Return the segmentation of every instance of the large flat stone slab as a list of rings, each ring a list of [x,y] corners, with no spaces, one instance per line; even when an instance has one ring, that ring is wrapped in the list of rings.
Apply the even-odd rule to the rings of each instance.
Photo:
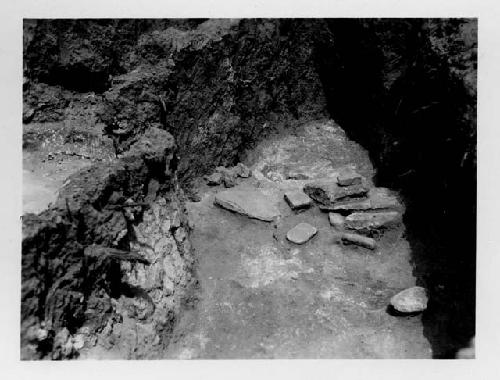
[[[307,223],[300,223],[290,230],[288,232],[286,236],[288,240],[296,244],[303,244],[309,240],[317,233],[317,229],[313,226]]]
[[[214,204],[231,211],[256,219],[269,222],[281,215],[276,205],[266,196],[261,192],[257,190],[228,190],[220,192],[215,195]]]
[[[303,189],[306,194],[317,202],[323,205],[330,206],[341,199],[352,197],[363,197],[369,190],[365,183],[357,184],[350,186],[339,186],[336,179],[332,178],[332,179],[319,180],[311,182],[305,185]]]
[[[325,211],[349,212],[369,210],[400,210],[403,208],[397,197],[391,193],[390,189],[384,188],[373,188],[369,190],[366,198],[356,199],[349,199],[342,201],[335,202],[334,204],[328,205],[321,205],[320,208]]]

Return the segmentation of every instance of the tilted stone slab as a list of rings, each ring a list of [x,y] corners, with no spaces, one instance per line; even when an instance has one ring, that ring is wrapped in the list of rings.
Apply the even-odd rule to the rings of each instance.
[[[273,202],[261,192],[257,190],[229,190],[220,192],[215,195],[214,204],[231,211],[256,219],[268,222],[272,221],[280,215],[279,210]]]
[[[290,230],[288,232],[286,236],[288,240],[296,244],[303,244],[309,240],[317,233],[317,229],[313,226],[307,223],[300,223]]]
[[[360,197],[365,196],[369,189],[365,183],[345,187],[339,186],[336,179],[327,179],[325,180],[319,180],[306,184],[303,189],[306,194],[317,202],[323,205],[330,206],[339,200],[348,197]]]
[[[345,224],[345,228],[361,231],[370,231],[378,229],[391,227],[396,225],[401,222],[401,214],[396,211],[390,211],[386,212],[357,212],[350,215],[346,217]]]

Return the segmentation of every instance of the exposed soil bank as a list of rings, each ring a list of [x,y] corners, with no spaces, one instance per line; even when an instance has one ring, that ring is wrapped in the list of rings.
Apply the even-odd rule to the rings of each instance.
[[[64,120],[75,115],[86,115],[88,102],[94,102],[98,116],[118,153],[126,155],[130,147],[152,128],[168,130],[179,148],[170,158],[171,176],[141,175],[121,183],[122,169],[108,181],[105,166],[78,174],[74,179],[96,176],[84,192],[92,195],[91,208],[103,213],[115,188],[139,203],[144,202],[151,178],[160,184],[159,194],[182,198],[181,192],[170,179],[177,175],[185,190],[190,191],[189,183],[219,165],[232,165],[246,157],[257,142],[280,130],[292,132],[296,126],[308,120],[332,116],[351,136],[368,150],[377,169],[376,185],[400,189],[407,203],[406,223],[419,282],[431,290],[431,304],[423,319],[426,333],[436,357],[449,357],[474,334],[475,308],[475,104],[476,22],[460,20],[331,20],[198,20],[181,22],[138,20],[29,21],[25,23],[25,67],[24,122]],[[38,248],[53,237],[63,243],[74,236],[88,244],[103,242],[111,247],[116,235],[100,238],[91,221],[88,233],[71,226],[69,236],[55,225],[30,217],[38,230],[48,232],[36,239],[36,249],[29,248],[33,239],[23,241],[23,290],[31,277],[37,277],[37,285],[45,295],[56,280],[65,278],[66,269],[58,271],[59,250]],[[36,296],[36,307],[31,307],[30,295],[23,295],[23,322],[36,315],[39,321],[53,319],[50,298]],[[87,320],[79,310],[78,322],[55,317],[70,329]],[[63,202],[57,212],[51,210],[49,219],[58,216],[65,220],[67,212]],[[51,251],[41,268],[31,257],[39,257],[44,249]],[[86,275],[81,275],[71,286],[71,291],[80,292]],[[84,203],[69,206],[74,213],[89,214]],[[140,158],[137,171],[145,174],[146,160]],[[108,282],[103,293],[114,294]],[[76,249],[76,256],[81,261],[83,249]],[[122,159],[113,164],[122,167]],[[113,287],[122,283],[113,279]],[[112,185],[116,178],[121,185]]]

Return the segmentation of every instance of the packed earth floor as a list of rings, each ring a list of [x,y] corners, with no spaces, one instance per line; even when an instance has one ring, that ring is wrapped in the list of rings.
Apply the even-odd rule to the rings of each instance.
[[[302,190],[303,186],[318,179],[335,178],[339,169],[350,168],[363,175],[372,187],[371,181],[374,171],[366,150],[348,139],[342,129],[332,121],[307,123],[293,135],[284,135],[263,143],[250,155],[248,163],[252,170],[252,177],[239,179],[235,187],[225,190],[223,185],[209,186],[202,180],[199,185],[200,202],[188,202],[188,215],[194,226],[191,239],[198,262],[197,272],[201,290],[198,305],[184,314],[175,330],[166,358],[198,358],[432,358],[431,348],[423,333],[420,315],[396,315],[387,310],[390,300],[398,292],[415,285],[410,258],[410,247],[404,236],[404,225],[389,229],[376,238],[376,246],[374,250],[359,245],[342,244],[342,227],[331,226],[328,214],[316,205],[304,210],[293,211],[284,199],[284,194]],[[229,211],[213,203],[220,192],[239,192],[250,197],[257,191],[264,195],[263,199],[278,210],[280,216],[271,223]],[[286,238],[287,232],[300,223],[307,223],[317,229],[315,236],[303,244],[292,243]]]

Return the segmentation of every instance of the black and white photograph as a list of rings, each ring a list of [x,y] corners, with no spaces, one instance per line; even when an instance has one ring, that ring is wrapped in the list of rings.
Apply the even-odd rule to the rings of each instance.
[[[195,11],[170,18],[167,10],[162,14],[95,17],[24,14],[17,19],[23,35],[14,42],[22,55],[17,62],[18,88],[17,141],[21,175],[22,208],[12,226],[21,234],[17,252],[9,256],[18,262],[15,311],[17,343],[8,341],[21,366],[37,362],[177,362],[296,359],[451,359],[452,364],[478,360],[479,329],[477,299],[485,294],[478,287],[478,183],[477,178],[478,114],[478,37],[482,32],[479,13],[443,13],[438,17],[375,15],[368,17],[273,15],[202,17]]]

